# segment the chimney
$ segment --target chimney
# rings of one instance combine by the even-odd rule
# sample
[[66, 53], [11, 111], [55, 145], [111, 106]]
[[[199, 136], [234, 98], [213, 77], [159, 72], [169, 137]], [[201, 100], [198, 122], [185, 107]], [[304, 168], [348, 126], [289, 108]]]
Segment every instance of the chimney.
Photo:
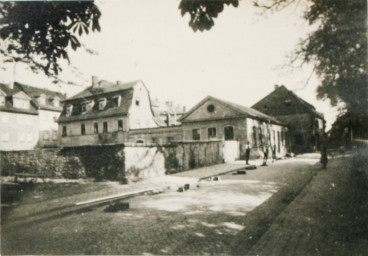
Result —
[[276, 91], [279, 87], [279, 85], [275, 84], [274, 87], [274, 88]]
[[186, 107], [184, 105], [183, 107], [183, 113], [187, 112], [186, 111]]
[[92, 86], [93, 88], [98, 87], [98, 85], [99, 81], [97, 76], [92, 76]]
[[123, 82], [119, 80], [118, 81], [117, 79], [116, 84], [119, 85], [123, 84]]

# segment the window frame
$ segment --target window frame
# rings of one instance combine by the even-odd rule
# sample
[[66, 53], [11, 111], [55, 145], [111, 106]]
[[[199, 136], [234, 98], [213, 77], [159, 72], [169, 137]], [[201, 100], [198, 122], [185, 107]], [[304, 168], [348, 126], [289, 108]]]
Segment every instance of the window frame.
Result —
[[[225, 126], [224, 129], [224, 140], [227, 141], [235, 140], [235, 134], [234, 127], [232, 126]], [[231, 128], [232, 134], [232, 138], [228, 138], [226, 130], [228, 129]]]
[[[211, 127], [207, 129], [208, 137], [208, 139], [213, 139], [217, 138], [217, 131], [216, 127]], [[214, 130], [214, 134], [211, 133], [213, 133]], [[210, 132], [211, 130], [212, 132]]]
[[[192, 140], [197, 141], [197, 140], [201, 140], [201, 135], [200, 137], [201, 133], [200, 135], [200, 130], [199, 128], [196, 128], [192, 129]], [[195, 134], [196, 133], [198, 134]]]
[[81, 124], [81, 135], [86, 135], [86, 129], [85, 124]]
[[108, 123], [109, 122], [105, 121], [103, 123], [103, 133], [108, 133]]

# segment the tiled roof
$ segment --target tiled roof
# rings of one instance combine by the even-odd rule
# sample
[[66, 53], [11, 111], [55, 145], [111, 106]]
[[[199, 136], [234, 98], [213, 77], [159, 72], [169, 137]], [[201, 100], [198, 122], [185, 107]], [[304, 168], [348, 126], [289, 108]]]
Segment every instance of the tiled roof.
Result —
[[311, 113], [323, 119], [324, 119], [323, 114], [316, 111], [315, 107], [298, 96], [293, 92], [289, 90], [284, 86], [282, 85], [269, 94], [252, 106], [254, 108], [258, 110], [273, 116], [284, 115], [298, 114], [303, 113]]
[[4, 106], [0, 106], [0, 111], [17, 113], [30, 114], [37, 115], [38, 113], [36, 105], [32, 104], [30, 104], [30, 109], [15, 108], [12, 103], [12, 96], [22, 91], [18, 86], [14, 85], [14, 89], [10, 89], [8, 85], [0, 83], [0, 88], [6, 95], [6, 99], [5, 104]]
[[233, 116], [235, 117], [244, 116], [244, 115], [265, 121], [283, 125], [283, 122], [282, 122], [275, 118], [260, 112], [252, 108], [250, 108], [237, 104], [219, 99], [216, 98], [211, 96], [208, 96], [204, 99], [179, 119], [179, 121], [183, 121], [188, 116], [192, 113], [198, 108], [202, 105], [209, 100], [214, 100], [236, 111], [237, 114]]
[[[109, 117], [114, 116], [123, 116], [127, 114], [132, 103], [133, 93], [132, 86], [128, 87], [124, 90], [123, 87], [114, 88], [117, 86], [113, 84], [112, 88], [103, 88], [106, 89], [100, 92], [102, 93], [98, 93], [91, 94], [89, 88], [75, 96], [65, 100], [65, 106], [58, 120], [61, 123], [77, 121], [96, 119]], [[82, 103], [86, 101], [92, 101], [92, 99], [95, 103], [92, 109], [82, 113]], [[98, 104], [97, 100], [105, 96], [107, 101], [105, 107], [102, 111], [98, 109]], [[116, 107], [112, 99], [119, 94], [121, 97], [120, 106]], [[70, 104], [74, 105], [73, 106], [72, 114], [70, 116], [66, 116], [66, 107]]]
[[139, 80], [127, 83], [121, 84], [114, 84], [103, 80], [99, 82], [99, 86], [98, 88], [94, 88], [91, 86], [79, 93], [67, 99], [67, 101], [69, 101], [79, 99], [89, 98], [96, 95], [100, 95], [107, 93], [125, 90], [133, 88], [138, 82], [141, 82]]
[[[57, 107], [53, 105], [52, 100], [56, 97], [58, 97], [61, 102], [65, 99], [65, 95], [59, 92], [57, 92], [41, 88], [38, 88], [26, 85], [16, 82], [13, 86], [19, 88], [19, 90], [23, 90], [25, 93], [31, 97], [34, 104], [42, 109], [49, 110], [57, 111], [61, 111], [63, 107]], [[41, 103], [37, 100], [41, 94], [45, 94], [46, 98], [45, 104], [39, 104]]]

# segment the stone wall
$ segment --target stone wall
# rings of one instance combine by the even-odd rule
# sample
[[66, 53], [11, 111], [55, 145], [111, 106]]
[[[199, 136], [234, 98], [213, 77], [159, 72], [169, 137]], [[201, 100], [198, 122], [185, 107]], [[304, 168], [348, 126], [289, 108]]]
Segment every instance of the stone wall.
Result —
[[46, 178], [77, 178], [92, 177], [98, 179], [104, 179], [124, 181], [128, 180], [133, 181], [150, 177], [164, 176], [167, 172], [172, 173], [205, 166], [217, 164], [223, 162], [223, 141], [207, 141], [205, 142], [182, 142], [164, 146], [153, 146], [134, 145], [126, 146], [122, 145], [100, 146], [93, 146], [64, 149], [39, 149], [28, 151], [16, 151], [0, 152], [1, 156], [1, 175], [13, 175], [20, 172], [38, 174]]
[[85, 169], [81, 161], [76, 155], [69, 153], [64, 153], [57, 149], [35, 149], [37, 150], [17, 151], [0, 151], [1, 171], [1, 175], [13, 175], [16, 173], [22, 172], [41, 175], [46, 178], [79, 178], [86, 177]]
[[197, 142], [180, 142], [172, 146], [164, 147], [165, 161], [165, 167], [168, 172], [177, 172], [200, 167], [223, 163], [223, 141], [199, 141]]

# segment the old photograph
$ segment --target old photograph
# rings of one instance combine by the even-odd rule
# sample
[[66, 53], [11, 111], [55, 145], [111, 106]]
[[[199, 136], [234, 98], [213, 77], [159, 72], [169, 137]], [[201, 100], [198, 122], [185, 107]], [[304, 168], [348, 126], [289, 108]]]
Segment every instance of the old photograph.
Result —
[[0, 1], [0, 103], [1, 255], [260, 255], [264, 256], [307, 255], [366, 255], [368, 248], [368, 25], [367, 0], [112, 0], [52, 1]]

